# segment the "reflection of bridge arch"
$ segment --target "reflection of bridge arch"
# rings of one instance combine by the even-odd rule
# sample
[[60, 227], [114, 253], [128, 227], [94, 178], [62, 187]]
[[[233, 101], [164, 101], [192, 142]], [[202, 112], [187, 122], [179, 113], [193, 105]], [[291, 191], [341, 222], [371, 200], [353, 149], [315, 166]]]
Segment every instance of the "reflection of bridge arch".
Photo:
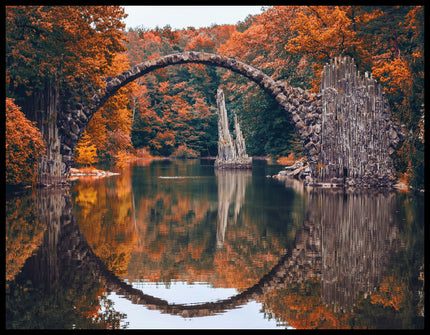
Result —
[[253, 286], [238, 294], [229, 298], [217, 301], [198, 304], [174, 304], [167, 301], [144, 293], [121, 280], [95, 255], [75, 221], [69, 192], [53, 194], [51, 190], [41, 189], [38, 195], [39, 216], [42, 221], [48, 223], [43, 244], [40, 249], [48, 270], [38, 264], [36, 276], [45, 277], [59, 272], [56, 268], [60, 265], [77, 270], [89, 269], [95, 279], [103, 281], [107, 290], [124, 297], [135, 304], [145, 305], [149, 309], [155, 309], [161, 312], [186, 317], [208, 316], [234, 309], [252, 300], [263, 299], [265, 294], [275, 289], [284, 288], [286, 284], [304, 281], [317, 276], [321, 283], [321, 295], [324, 303], [343, 309], [352, 308], [355, 298], [360, 291], [369, 292], [380, 283], [392, 252], [399, 249], [398, 229], [391, 221], [395, 196], [381, 194], [365, 195], [319, 192], [308, 194], [307, 213], [302, 227], [297, 231], [293, 245], [274, 267]]
[[[104, 264], [94, 253], [79, 229], [77, 225], [73, 223], [77, 231], [73, 234], [76, 239], [75, 251], [82, 262], [90, 264], [95, 277], [104, 281], [106, 289], [126, 298], [135, 304], [144, 305], [149, 309], [154, 310], [158, 310], [163, 313], [191, 318], [191, 317], [208, 316], [224, 312], [227, 310], [236, 308], [252, 300], [256, 300], [277, 287], [282, 287], [284, 282], [292, 280], [294, 281], [302, 279], [301, 270], [308, 269], [307, 274], [311, 275], [311, 267], [317, 274], [321, 257], [310, 259], [308, 255], [315, 255], [305, 251], [317, 248], [301, 241], [301, 242], [283, 256], [277, 265], [273, 267], [271, 271], [261, 278], [258, 283], [242, 292], [232, 297], [214, 302], [210, 302], [198, 304], [174, 304], [167, 301], [144, 293], [121, 280], [111, 271]], [[312, 241], [318, 241], [315, 235]], [[309, 233], [305, 236], [309, 237]]]

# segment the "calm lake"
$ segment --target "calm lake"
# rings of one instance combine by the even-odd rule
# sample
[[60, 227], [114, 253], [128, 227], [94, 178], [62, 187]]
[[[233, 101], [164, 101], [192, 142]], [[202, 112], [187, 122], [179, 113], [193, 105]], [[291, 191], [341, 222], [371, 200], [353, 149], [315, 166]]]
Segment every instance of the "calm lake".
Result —
[[42, 189], [6, 199], [6, 328], [83, 329], [124, 328], [128, 329], [181, 328], [382, 328], [411, 329], [424, 327], [424, 197], [405, 193], [344, 193], [321, 189], [307, 190], [299, 183], [279, 181], [266, 176], [278, 173], [284, 167], [254, 160], [252, 171], [216, 171], [213, 167], [214, 160], [196, 160], [140, 160], [125, 168], [120, 175], [100, 179], [82, 178], [72, 182], [71, 189], [55, 190]]

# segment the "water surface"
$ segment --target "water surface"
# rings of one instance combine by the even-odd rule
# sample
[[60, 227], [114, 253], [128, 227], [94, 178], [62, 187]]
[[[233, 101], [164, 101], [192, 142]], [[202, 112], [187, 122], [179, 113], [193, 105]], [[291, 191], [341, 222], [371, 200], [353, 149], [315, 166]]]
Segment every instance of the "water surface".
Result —
[[127, 328], [371, 328], [422, 329], [424, 316], [423, 270], [424, 262], [424, 238], [423, 197], [403, 193], [346, 194], [324, 190], [305, 190], [299, 183], [281, 182], [265, 176], [277, 173], [282, 167], [255, 160], [252, 171], [214, 171], [212, 160], [141, 160], [125, 169], [121, 175], [100, 179], [86, 178], [73, 182], [71, 190], [56, 191], [40, 190], [35, 193], [7, 198], [6, 206], [6, 328]]

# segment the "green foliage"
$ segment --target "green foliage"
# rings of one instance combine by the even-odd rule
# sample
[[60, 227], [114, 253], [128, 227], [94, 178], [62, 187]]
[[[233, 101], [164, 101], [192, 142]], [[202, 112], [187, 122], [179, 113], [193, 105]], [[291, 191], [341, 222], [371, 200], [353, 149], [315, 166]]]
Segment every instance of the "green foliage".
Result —
[[[135, 99], [135, 116], [131, 133], [131, 140], [135, 148], [147, 147], [153, 155], [170, 156], [182, 145], [201, 156], [216, 155], [217, 145], [217, 127], [215, 94], [219, 85], [220, 79], [216, 68], [199, 65], [181, 65], [159, 69], [139, 79], [139, 84], [142, 88], [139, 92], [139, 99]], [[185, 50], [203, 50], [209, 52], [215, 52], [215, 47], [220, 43], [219, 39], [221, 35], [226, 36], [222, 26], [216, 26], [212, 28], [196, 30], [192, 28], [181, 31], [172, 31], [170, 27], [158, 28], [152, 31], [143, 29], [131, 30], [127, 33], [129, 42], [127, 46], [130, 63], [135, 64], [159, 56]]]
[[[227, 96], [227, 109], [235, 112], [239, 116], [239, 120], [247, 148], [248, 155], [253, 156], [264, 156], [269, 155], [273, 157], [286, 156], [293, 152], [297, 154], [302, 151], [301, 144], [287, 115], [283, 109], [270, 97], [254, 84], [248, 84], [243, 92], [238, 93], [233, 90]], [[241, 80], [237, 75], [233, 79]]]

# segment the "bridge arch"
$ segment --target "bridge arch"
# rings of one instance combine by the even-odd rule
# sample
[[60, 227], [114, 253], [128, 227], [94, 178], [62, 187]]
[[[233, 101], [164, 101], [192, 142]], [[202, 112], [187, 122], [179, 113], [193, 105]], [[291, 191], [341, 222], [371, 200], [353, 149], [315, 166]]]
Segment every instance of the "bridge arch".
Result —
[[288, 114], [290, 120], [293, 124], [297, 134], [303, 143], [306, 155], [312, 171], [318, 159], [319, 145], [318, 133], [309, 129], [318, 121], [313, 117], [307, 117], [305, 123], [305, 116], [313, 115], [308, 112], [316, 111], [320, 95], [312, 96], [308, 91], [298, 88], [294, 88], [279, 81], [275, 81], [261, 71], [247, 64], [225, 56], [203, 52], [185, 51], [185, 52], [163, 56], [155, 59], [145, 61], [118, 75], [106, 81], [106, 87], [100, 92], [94, 94], [87, 106], [81, 106], [81, 110], [73, 110], [63, 115], [58, 120], [59, 133], [62, 139], [60, 149], [67, 174], [70, 168], [74, 151], [78, 141], [92, 117], [103, 105], [113, 95], [122, 87], [142, 76], [157, 69], [169, 66], [190, 63], [197, 63], [225, 68], [242, 75], [255, 82], [276, 101]]
[[324, 67], [321, 80], [321, 91], [317, 94], [311, 94], [307, 90], [291, 87], [287, 83], [274, 80], [259, 70], [247, 64], [225, 56], [202, 52], [186, 51], [181, 53], [167, 55], [141, 63], [107, 81], [104, 89], [95, 94], [86, 105], [79, 105], [79, 109], [61, 113], [57, 119], [57, 125], [60, 137], [60, 152], [62, 157], [64, 178], [68, 176], [73, 159], [73, 154], [78, 141], [95, 112], [113, 95], [122, 87], [134, 80], [154, 70], [172, 65], [191, 63], [203, 64], [225, 68], [242, 75], [255, 82], [277, 102], [286, 112], [302, 144], [313, 182], [327, 182], [332, 185], [340, 186], [390, 188], [395, 184], [396, 176], [392, 156], [405, 138], [403, 126], [393, 121], [384, 90], [373, 78], [366, 73], [363, 79], [351, 58], [335, 59]]

